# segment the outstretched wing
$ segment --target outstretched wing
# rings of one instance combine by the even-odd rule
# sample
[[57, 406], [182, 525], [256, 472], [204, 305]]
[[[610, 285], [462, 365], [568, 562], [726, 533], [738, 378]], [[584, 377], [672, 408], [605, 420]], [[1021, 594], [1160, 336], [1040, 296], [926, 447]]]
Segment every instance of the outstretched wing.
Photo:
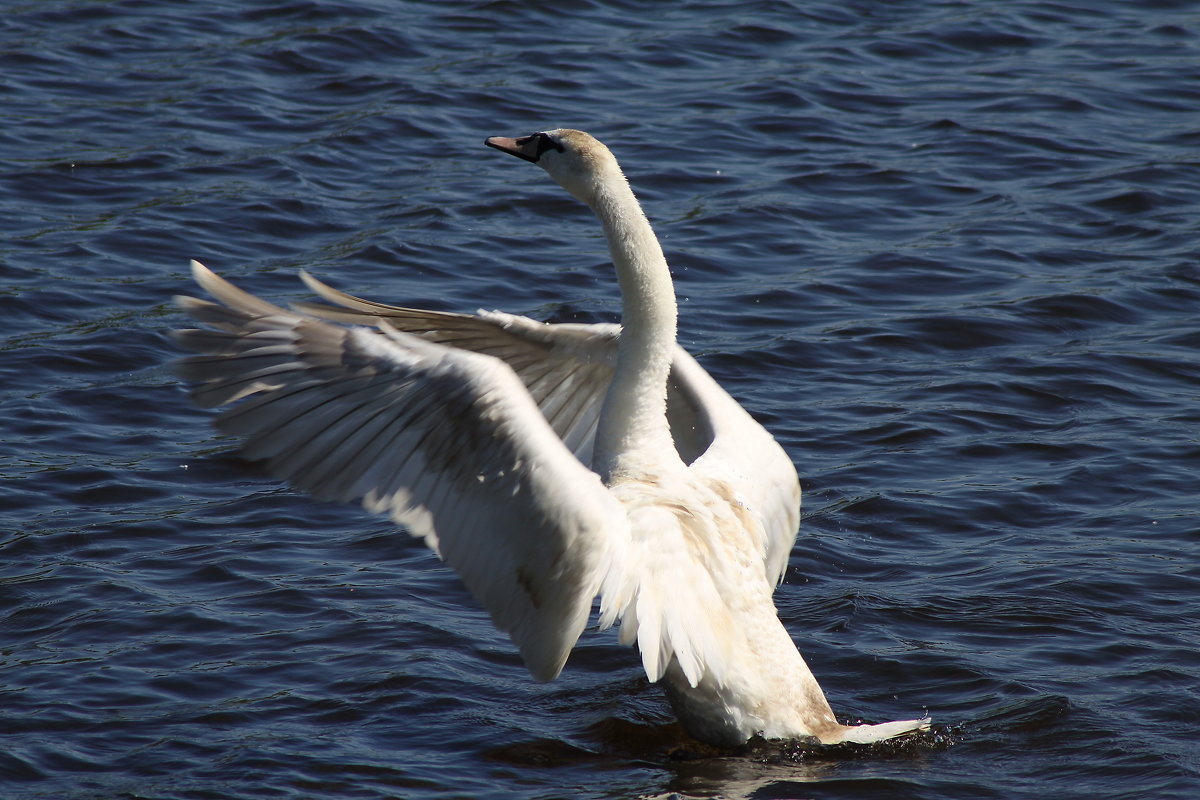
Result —
[[499, 359], [444, 345], [381, 325], [382, 330], [343, 327], [279, 308], [241, 291], [193, 261], [193, 276], [220, 304], [189, 298], [178, 298], [188, 315], [210, 327], [175, 332], [182, 345], [201, 354], [180, 361], [179, 374], [197, 384], [192, 397], [204, 407], [231, 405], [217, 420], [222, 430], [245, 436], [244, 456], [264, 460], [271, 472], [322, 499], [359, 502], [372, 511], [386, 512], [437, 551], [456, 570], [499, 628], [511, 634], [533, 676], [546, 681], [558, 675], [612, 566], [619, 563], [629, 533], [622, 508], [598, 479], [565, 447], [511, 368]]
[[743, 511], [749, 529], [759, 531], [766, 580], [773, 586], [782, 580], [797, 534], [800, 516], [801, 488], [795, 468], [787, 454], [770, 433], [755, 420], [687, 353], [679, 349], [673, 362], [672, 378], [694, 407], [700, 410], [702, 421], [712, 432], [710, 446], [689, 466], [692, 473], [728, 489], [732, 503]]

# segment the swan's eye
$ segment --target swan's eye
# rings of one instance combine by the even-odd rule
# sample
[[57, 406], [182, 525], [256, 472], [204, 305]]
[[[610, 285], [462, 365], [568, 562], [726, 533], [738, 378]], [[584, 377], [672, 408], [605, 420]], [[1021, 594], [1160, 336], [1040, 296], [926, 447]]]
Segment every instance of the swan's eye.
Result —
[[563, 152], [565, 149], [563, 145], [544, 132], [538, 132], [524, 138], [517, 140], [517, 144], [522, 147], [531, 142], [534, 142], [535, 146], [532, 160], [537, 161], [547, 150], [552, 149]]

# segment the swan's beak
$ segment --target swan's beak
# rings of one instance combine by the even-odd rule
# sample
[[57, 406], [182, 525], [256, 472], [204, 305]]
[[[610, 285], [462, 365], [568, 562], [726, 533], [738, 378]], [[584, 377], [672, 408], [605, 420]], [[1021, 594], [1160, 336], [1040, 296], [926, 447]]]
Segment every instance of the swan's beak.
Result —
[[521, 158], [535, 164], [540, 154], [538, 141], [536, 136], [517, 138], [495, 136], [486, 139], [484, 143], [488, 146]]

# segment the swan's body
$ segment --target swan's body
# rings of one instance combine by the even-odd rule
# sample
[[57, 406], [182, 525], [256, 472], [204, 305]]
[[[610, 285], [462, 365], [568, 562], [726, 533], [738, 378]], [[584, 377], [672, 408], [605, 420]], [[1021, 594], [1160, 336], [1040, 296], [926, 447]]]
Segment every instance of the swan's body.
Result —
[[[214, 329], [179, 331], [181, 343], [204, 354], [183, 361], [181, 374], [200, 383], [193, 395], [201, 405], [216, 406], [246, 398], [219, 418], [223, 429], [248, 436], [245, 453], [319, 498], [360, 502], [390, 515], [439, 552], [515, 642], [535, 678], [556, 678], [599, 596], [602, 627], [621, 621], [621, 641], [638, 645], [650, 681], [664, 680], [672, 704], [689, 734], [709, 743], [735, 746], [757, 733], [769, 738], [814, 738], [824, 743], [877, 741], [922, 728], [927, 719], [851, 727], [838, 724], [820, 688], [776, 614], [771, 594], [782, 577], [798, 526], [800, 489], [793, 465], [775, 441], [675, 343], [676, 306], [668, 268], [649, 223], [609, 150], [586, 133], [560, 129], [519, 139], [489, 138], [488, 145], [541, 165], [566, 189], [593, 209], [604, 226], [623, 296], [622, 325], [546, 325], [496, 312], [470, 316], [390, 307], [347, 296], [304, 276], [311, 287], [338, 307], [302, 304], [303, 314], [282, 309], [243, 293], [194, 262], [196, 280], [224, 305], [182, 297], [185, 310]], [[314, 317], [360, 324], [349, 329]]]

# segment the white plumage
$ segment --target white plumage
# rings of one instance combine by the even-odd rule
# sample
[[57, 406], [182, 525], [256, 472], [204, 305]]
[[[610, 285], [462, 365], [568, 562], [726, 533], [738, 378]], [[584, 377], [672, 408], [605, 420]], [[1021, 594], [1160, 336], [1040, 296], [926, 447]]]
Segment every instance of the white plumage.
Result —
[[597, 214], [605, 229], [623, 297], [622, 325], [549, 325], [498, 312], [462, 315], [386, 306], [343, 294], [305, 275], [306, 284], [333, 305], [305, 304], [288, 311], [244, 293], [193, 261], [195, 280], [219, 302], [180, 298], [183, 309], [208, 328], [177, 331], [181, 344], [200, 353], [179, 363], [197, 403], [208, 408], [232, 404], [217, 420], [221, 429], [245, 437], [244, 454], [319, 499], [361, 503], [370, 510], [386, 513], [440, 554], [516, 644], [533, 676], [546, 681], [558, 676], [599, 595], [601, 626], [620, 622], [620, 641], [637, 644], [650, 681], [663, 679], [673, 706], [691, 735], [716, 745], [734, 745], [758, 733], [769, 738], [811, 737], [825, 743], [876, 741], [926, 727], [927, 719], [851, 727], [838, 724], [819, 686], [776, 615], [771, 596], [783, 574], [799, 521], [800, 488], [793, 465], [777, 443], [675, 343], [676, 302], [662, 250], [614, 158], [602, 144], [581, 131], [555, 130], [516, 139], [493, 137], [487, 144], [537, 164]]

